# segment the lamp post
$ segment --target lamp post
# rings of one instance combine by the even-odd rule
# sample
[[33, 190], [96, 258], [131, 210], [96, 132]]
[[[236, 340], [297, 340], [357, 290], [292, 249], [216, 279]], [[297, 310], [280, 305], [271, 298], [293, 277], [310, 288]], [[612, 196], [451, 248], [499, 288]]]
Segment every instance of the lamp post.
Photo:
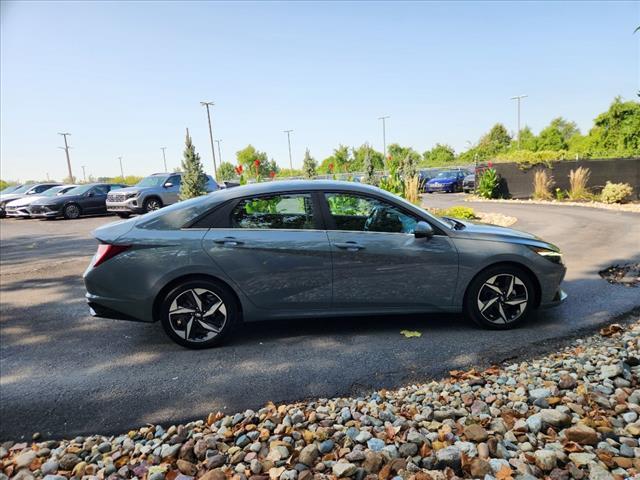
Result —
[[204, 102], [200, 102], [202, 106], [205, 106], [207, 113], [209, 132], [213, 160], [214, 168], [214, 177], [217, 181], [217, 168], [213, 137], [212, 130], [212, 126], [209, 106], [215, 106], [215, 102], [206, 102], [202, 101]]
[[294, 131], [292, 130], [286, 130], [283, 132], [287, 134], [288, 143], [288, 147], [290, 163], [290, 169], [293, 170], [292, 161], [291, 145], [290, 138], [290, 133]]
[[383, 154], [386, 160], [387, 153], [386, 148], [386, 120], [390, 118], [390, 117], [391, 116], [388, 115], [380, 117], [377, 119], [382, 121], [383, 145]]
[[512, 97], [511, 96], [511, 100], [516, 100], [517, 102], [517, 128], [518, 150], [520, 150], [520, 138], [521, 128], [520, 124], [521, 112], [521, 100], [529, 96], [527, 95], [520, 95]]

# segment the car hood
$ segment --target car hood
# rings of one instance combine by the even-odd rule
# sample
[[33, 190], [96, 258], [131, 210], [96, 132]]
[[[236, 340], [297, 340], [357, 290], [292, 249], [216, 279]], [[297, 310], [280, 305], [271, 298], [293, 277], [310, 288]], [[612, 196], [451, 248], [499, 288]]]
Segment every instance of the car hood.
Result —
[[20, 197], [18, 199], [12, 200], [7, 203], [7, 206], [18, 207], [29, 205], [36, 201], [43, 199], [48, 197], [36, 195], [32, 195], [28, 196]]
[[133, 186], [131, 187], [121, 188], [112, 190], [109, 194], [120, 194], [139, 193], [151, 190], [156, 188], [158, 187], [137, 187]]
[[460, 230], [455, 230], [457, 236], [481, 240], [500, 241], [506, 241], [514, 243], [519, 243], [529, 245], [539, 246], [559, 251], [558, 247], [548, 242], [533, 234], [510, 228], [455, 219], [466, 227]]
[[26, 195], [22, 194], [14, 194], [8, 193], [10, 194], [0, 195], [0, 202], [6, 203], [7, 202], [17, 199], [21, 198]]
[[84, 195], [61, 195], [54, 197], [45, 197], [33, 202], [31, 205], [40, 205], [44, 206], [51, 205], [57, 205], [62, 204], [68, 201], [76, 201], [81, 199]]

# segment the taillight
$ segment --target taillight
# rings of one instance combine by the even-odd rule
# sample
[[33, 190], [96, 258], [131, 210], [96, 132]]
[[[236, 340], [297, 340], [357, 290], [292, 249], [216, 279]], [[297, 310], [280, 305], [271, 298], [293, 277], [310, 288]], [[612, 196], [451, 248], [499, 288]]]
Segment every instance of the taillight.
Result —
[[121, 245], [103, 244], [99, 244], [95, 259], [93, 266], [94, 268], [117, 255], [129, 249], [131, 245]]

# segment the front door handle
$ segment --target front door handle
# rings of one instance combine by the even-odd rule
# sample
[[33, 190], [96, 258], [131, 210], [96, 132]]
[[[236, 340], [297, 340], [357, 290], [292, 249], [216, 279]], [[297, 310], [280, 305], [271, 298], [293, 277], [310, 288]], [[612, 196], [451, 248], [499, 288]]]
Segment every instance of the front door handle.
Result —
[[227, 246], [235, 246], [242, 245], [244, 242], [238, 240], [233, 237], [226, 237], [221, 239], [217, 239], [213, 241], [215, 244]]
[[348, 242], [340, 243], [335, 243], [333, 244], [335, 247], [349, 251], [355, 252], [356, 251], [363, 250], [365, 247], [353, 241], [346, 241]]

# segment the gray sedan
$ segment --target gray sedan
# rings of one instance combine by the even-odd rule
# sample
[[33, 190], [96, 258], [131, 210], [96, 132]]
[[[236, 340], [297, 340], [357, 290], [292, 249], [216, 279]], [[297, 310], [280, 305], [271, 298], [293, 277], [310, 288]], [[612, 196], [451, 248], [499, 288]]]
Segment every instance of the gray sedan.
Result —
[[532, 309], [560, 303], [566, 296], [559, 287], [566, 271], [558, 248], [526, 232], [432, 216], [422, 209], [380, 189], [358, 183], [315, 180], [267, 182], [226, 189], [135, 218], [101, 227], [94, 232], [100, 246], [84, 276], [91, 315], [148, 322], [160, 321], [170, 338], [188, 348], [205, 348], [221, 343], [234, 323], [284, 318], [316, 318], [332, 316], [440, 312], [463, 312], [483, 328], [507, 329], [521, 322]]

